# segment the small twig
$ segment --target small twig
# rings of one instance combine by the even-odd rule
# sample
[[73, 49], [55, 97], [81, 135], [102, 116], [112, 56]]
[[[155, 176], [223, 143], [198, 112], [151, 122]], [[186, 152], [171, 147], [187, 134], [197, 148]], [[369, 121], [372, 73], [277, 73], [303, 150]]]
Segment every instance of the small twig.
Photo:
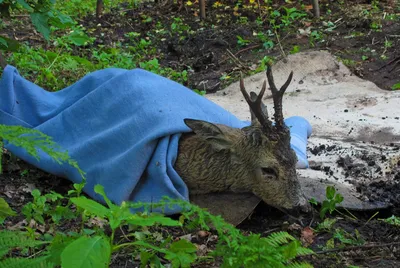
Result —
[[275, 32], [276, 39], [277, 37], [278, 44], [282, 54], [284, 57], [285, 59], [286, 57], [286, 55], [281, 44], [281, 42], [278, 34], [275, 28], [274, 32]]
[[386, 67], [387, 66], [388, 66], [394, 63], [395, 62], [400, 61], [400, 57], [397, 57], [395, 58], [389, 62], [385, 64], [377, 69], [373, 70], [375, 72], [380, 70]]
[[364, 225], [364, 226], [368, 224], [373, 218], [379, 214], [379, 212], [378, 210], [375, 214], [370, 217]]
[[[253, 45], [240, 50], [233, 55], [236, 56], [237, 56], [237, 55], [246, 51], [249, 50], [260, 47], [262, 45], [260, 44], [255, 44], [257, 45]], [[221, 64], [225, 62], [225, 61], [230, 57], [226, 58], [222, 60], [219, 62], [217, 63], [220, 64]]]
[[241, 53], [246, 51], [249, 50], [260, 47], [262, 45], [260, 44], [255, 44], [257, 45], [253, 45], [240, 50], [234, 54], [236, 56]]
[[400, 245], [400, 242], [390, 242], [392, 243], [377, 244], [369, 245], [353, 246], [341, 248], [335, 248], [322, 251], [317, 251], [313, 253], [318, 254], [325, 254], [335, 252], [345, 251], [349, 251], [359, 249], [369, 249], [379, 247], [383, 247], [396, 245]]
[[227, 51], [229, 56], [230, 56], [233, 61], [235, 61], [239, 68], [240, 67], [244, 69], [247, 69], [247, 67], [243, 65], [239, 59], [228, 49], [225, 51]]

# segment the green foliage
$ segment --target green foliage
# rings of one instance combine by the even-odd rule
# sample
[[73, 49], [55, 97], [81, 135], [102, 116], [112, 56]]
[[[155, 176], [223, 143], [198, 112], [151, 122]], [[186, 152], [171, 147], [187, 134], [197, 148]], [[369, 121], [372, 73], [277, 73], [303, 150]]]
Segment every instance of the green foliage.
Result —
[[245, 39], [238, 35], [236, 36], [237, 38], [237, 43], [240, 47], [244, 47], [248, 45], [250, 42], [250, 41]]
[[400, 82], [395, 84], [390, 88], [393, 90], [399, 90], [400, 88]]
[[362, 245], [366, 242], [364, 240], [359, 233], [357, 229], [355, 229], [355, 231], [354, 235], [351, 234], [342, 229], [338, 228], [340, 229], [336, 229], [334, 234], [333, 237], [334, 238], [338, 240], [343, 245]]
[[0, 267], [9, 268], [19, 268], [23, 267], [36, 268], [53, 268], [54, 266], [53, 264], [48, 262], [47, 260], [47, 256], [42, 256], [44, 257], [33, 258], [35, 259], [21, 258], [9, 258], [2, 261], [0, 261]]
[[326, 218], [325, 218], [323, 222], [319, 223], [316, 228], [317, 231], [320, 232], [330, 232], [332, 228], [337, 221], [336, 219]]
[[324, 218], [326, 213], [328, 212], [331, 214], [336, 210], [336, 206], [341, 203], [344, 199], [342, 195], [340, 193], [336, 193], [336, 189], [332, 186], [327, 186], [326, 191], [326, 200], [323, 201], [322, 206], [320, 212], [320, 216], [322, 220]]
[[379, 219], [379, 220], [395, 226], [400, 226], [400, 217], [393, 215], [391, 217], [384, 219]]
[[[70, 198], [68, 203], [73, 204], [78, 208], [77, 213], [82, 215], [83, 224], [79, 232], [57, 233], [53, 236], [49, 234], [38, 236], [32, 229], [27, 232], [13, 231], [0, 231], [0, 263], [20, 265], [25, 259], [7, 258], [7, 253], [18, 248], [20, 255], [24, 255], [25, 249], [34, 249], [40, 251], [34, 259], [44, 265], [62, 265], [62, 267], [108, 267], [112, 255], [124, 248], [130, 248], [133, 256], [140, 256], [141, 265], [144, 266], [148, 264], [159, 265], [162, 259], [171, 263], [172, 267], [188, 267], [195, 262], [200, 261], [196, 255], [197, 249], [195, 245], [189, 241], [182, 239], [174, 241], [171, 237], [164, 237], [148, 231], [147, 227], [154, 227], [158, 225], [183, 227], [183, 223], [187, 222], [187, 228], [201, 227], [209, 231], [211, 225], [215, 227], [218, 233], [219, 239], [216, 249], [210, 256], [222, 257], [223, 261], [222, 267], [311, 267], [307, 264], [294, 261], [297, 256], [312, 254], [311, 250], [301, 247], [300, 242], [286, 232], [273, 233], [267, 237], [261, 237], [257, 234], [244, 235], [233, 226], [227, 223], [219, 216], [214, 216], [198, 207], [181, 200], [173, 200], [166, 198], [158, 203], [134, 203], [124, 202], [119, 206], [112, 203], [106, 196], [102, 186], [96, 185], [95, 192], [102, 196], [106, 206], [85, 197], [76, 197]], [[179, 222], [157, 213], [148, 213], [149, 209], [171, 207], [180, 205], [184, 212]], [[104, 219], [112, 231], [110, 235], [102, 228], [88, 229], [84, 227], [90, 219]], [[137, 230], [125, 236], [131, 239], [120, 242], [115, 239], [115, 232], [123, 226], [130, 226], [130, 230]], [[37, 200], [32, 203], [44, 204], [44, 198], [36, 190], [33, 194]], [[57, 195], [49, 199], [49, 203], [53, 202], [57, 205], [57, 200], [61, 197]], [[143, 212], [132, 213], [130, 208], [143, 208]], [[33, 208], [39, 210], [42, 208]]]
[[[41, 33], [46, 40], [49, 40], [51, 31], [50, 25], [53, 25], [60, 29], [64, 29], [74, 24], [73, 20], [68, 16], [65, 15], [54, 9], [54, 1], [50, 0], [39, 0], [35, 1], [29, 0], [19, 0], [15, 1], [11, 0], [2, 0], [0, 3], [2, 4], [2, 8], [0, 10], [0, 14], [3, 16], [10, 16], [11, 12], [14, 12], [20, 10], [29, 13], [30, 18], [32, 23], [38, 32]], [[0, 36], [0, 50], [8, 50], [13, 51], [12, 46], [16, 46], [9, 39], [3, 36]]]
[[62, 251], [61, 256], [61, 263], [63, 268], [91, 268], [89, 267], [97, 268], [108, 267], [110, 262], [111, 252], [110, 242], [109, 242], [107, 237], [101, 236], [96, 236], [90, 237], [86, 236], [82, 236], [71, 243]]
[[67, 151], [62, 151], [61, 147], [54, 142], [52, 138], [35, 129], [30, 129], [19, 126], [12, 126], [0, 125], [0, 138], [5, 141], [11, 144], [16, 146], [21, 147], [27, 151], [27, 153], [34, 157], [35, 159], [39, 160], [39, 151], [46, 153], [52, 159], [56, 162], [60, 164], [67, 163], [71, 166], [77, 169], [83, 178], [84, 177], [84, 173], [79, 167], [76, 161], [70, 158]]
[[[150, 45], [146, 43], [145, 45], [136, 47], [134, 53], [130, 53], [120, 48], [107, 48], [101, 47], [97, 50], [92, 50], [92, 57], [91, 61], [77, 56], [74, 56], [67, 52], [62, 52], [56, 53], [52, 51], [22, 46], [19, 51], [12, 54], [10, 60], [19, 69], [20, 73], [33, 80], [35, 78], [34, 83], [38, 84], [50, 90], [58, 90], [67, 86], [74, 82], [79, 78], [90, 72], [110, 67], [114, 67], [128, 69], [139, 67], [155, 73], [169, 78], [180, 83], [185, 83], [188, 79], [188, 74], [186, 70], [178, 71], [168, 67], [162, 67], [157, 58], [147, 61], [140, 61], [145, 53], [140, 52]], [[58, 38], [56, 42], [59, 46], [69, 49], [74, 45], [65, 38]]]
[[1, 230], [0, 233], [0, 259], [5, 255], [12, 249], [17, 247], [22, 249], [27, 248], [32, 248], [40, 246], [48, 243], [49, 242], [36, 240], [36, 239], [31, 237], [28, 232], [12, 231], [5, 230]]
[[10, 216], [15, 216], [18, 214], [13, 210], [12, 210], [6, 201], [2, 198], [0, 198], [0, 225], [3, 224], [5, 219]]
[[52, 219], [53, 223], [59, 224], [62, 219], [72, 219], [76, 217], [72, 212], [68, 206], [63, 206], [62, 204], [63, 196], [57, 193], [53, 192], [43, 195], [41, 195], [40, 190], [34, 189], [31, 194], [34, 198], [33, 202], [29, 202], [23, 207], [21, 211], [28, 221], [33, 219], [41, 224], [45, 224], [45, 217], [48, 217]]
[[170, 26], [171, 32], [171, 34], [176, 34], [179, 36], [181, 36], [180, 40], [182, 40], [186, 37], [180, 35], [188, 35], [193, 33], [190, 26], [185, 23], [184, 22], [181, 18], [177, 17], [175, 17], [174, 16], [173, 21]]
[[206, 91], [202, 90], [194, 89], [193, 91], [198, 94], [202, 96], [205, 96], [206, 95]]

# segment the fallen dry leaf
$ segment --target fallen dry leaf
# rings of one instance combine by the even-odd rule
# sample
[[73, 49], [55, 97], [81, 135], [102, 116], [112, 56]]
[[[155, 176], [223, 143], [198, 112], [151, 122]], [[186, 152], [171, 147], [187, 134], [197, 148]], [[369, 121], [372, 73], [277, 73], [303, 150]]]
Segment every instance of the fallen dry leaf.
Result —
[[313, 243], [313, 242], [315, 235], [313, 230], [309, 227], [305, 227], [301, 232], [301, 236], [300, 239], [303, 244], [303, 246], [307, 247], [308, 246]]

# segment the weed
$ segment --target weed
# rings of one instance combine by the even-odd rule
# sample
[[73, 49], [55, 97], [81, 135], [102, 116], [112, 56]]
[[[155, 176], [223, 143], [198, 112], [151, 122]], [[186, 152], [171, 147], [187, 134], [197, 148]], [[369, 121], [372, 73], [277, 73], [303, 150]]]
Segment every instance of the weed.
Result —
[[312, 31], [309, 38], [309, 42], [310, 46], [315, 47], [316, 43], [318, 42], [322, 42], [324, 39], [324, 34], [322, 32], [315, 30], [313, 31]]
[[400, 82], [395, 84], [390, 88], [393, 90], [399, 90], [400, 88]]
[[342, 229], [338, 228], [340, 229], [336, 229], [334, 234], [332, 238], [336, 238], [341, 244], [350, 245], [363, 245], [365, 242], [366, 241], [362, 238], [357, 229], [354, 230], [354, 235], [351, 234]]
[[207, 91], [195, 89], [193, 91], [198, 94], [202, 96], [205, 96], [206, 92]]
[[336, 219], [326, 218], [325, 218], [323, 222], [319, 223], [316, 228], [317, 232], [330, 232], [332, 228], [337, 221]]
[[245, 39], [238, 35], [236, 36], [237, 38], [237, 43], [240, 47], [244, 47], [247, 46], [250, 42], [250, 40]]
[[395, 226], [400, 226], [400, 217], [399, 217], [392, 215], [391, 217], [384, 219], [379, 219], [379, 220]]
[[326, 191], [326, 200], [324, 200], [321, 207], [320, 214], [321, 219], [323, 219], [324, 218], [326, 213], [328, 212], [331, 214], [335, 211], [337, 211], [336, 208], [337, 205], [341, 203], [344, 199], [342, 195], [340, 193], [336, 193], [336, 189], [332, 186], [327, 186]]
[[295, 54], [299, 52], [300, 51], [300, 47], [298, 45], [294, 45], [296, 46], [293, 46], [292, 51], [291, 49], [290, 54]]

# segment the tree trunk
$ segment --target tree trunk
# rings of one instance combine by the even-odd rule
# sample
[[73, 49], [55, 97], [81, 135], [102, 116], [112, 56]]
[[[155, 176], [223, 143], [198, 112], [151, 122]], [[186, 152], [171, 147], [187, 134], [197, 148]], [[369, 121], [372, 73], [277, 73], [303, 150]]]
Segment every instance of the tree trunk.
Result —
[[98, 20], [101, 16], [103, 12], [103, 0], [97, 0], [96, 7], [96, 17]]
[[312, 0], [313, 9], [315, 17], [318, 18], [320, 17], [320, 13], [319, 4], [318, 0]]
[[200, 17], [203, 21], [206, 17], [206, 0], [199, 0], [200, 8]]

